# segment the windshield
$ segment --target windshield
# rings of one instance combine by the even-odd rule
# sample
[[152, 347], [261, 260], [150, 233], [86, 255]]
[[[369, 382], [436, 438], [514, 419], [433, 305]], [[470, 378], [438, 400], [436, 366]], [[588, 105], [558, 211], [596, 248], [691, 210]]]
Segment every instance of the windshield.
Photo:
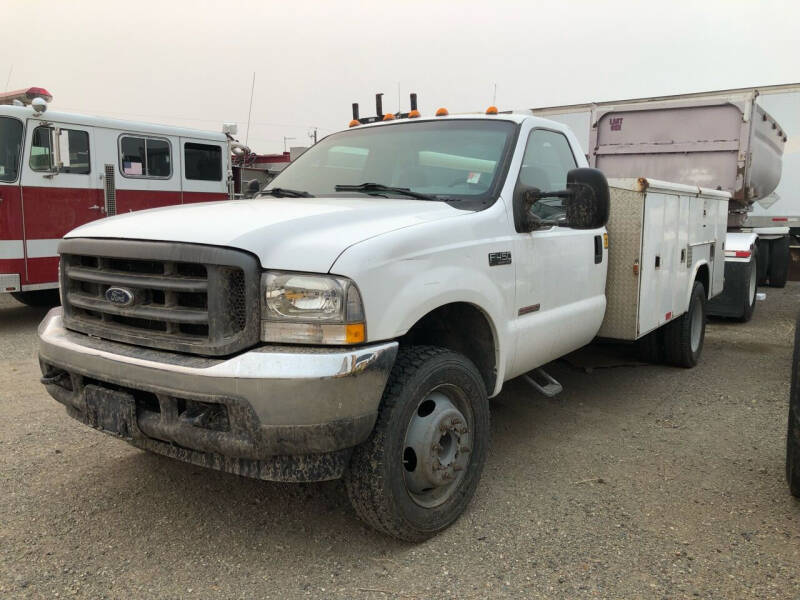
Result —
[[0, 182], [12, 182], [17, 179], [22, 138], [22, 124], [19, 120], [7, 117], [0, 117]]
[[484, 199], [496, 192], [517, 126], [510, 121], [465, 120], [407, 122], [345, 131], [329, 136], [310, 148], [276, 177], [267, 189], [301, 190], [315, 196], [361, 193], [380, 195], [395, 195], [392, 191], [370, 188], [360, 192], [351, 190], [336, 190], [336, 186], [356, 186], [366, 183], [399, 188], [444, 199]]

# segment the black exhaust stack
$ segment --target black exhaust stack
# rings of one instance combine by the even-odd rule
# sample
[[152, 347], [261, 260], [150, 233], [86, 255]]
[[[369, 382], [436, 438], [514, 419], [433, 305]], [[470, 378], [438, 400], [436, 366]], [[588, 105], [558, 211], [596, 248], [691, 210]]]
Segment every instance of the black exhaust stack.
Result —
[[352, 106], [352, 110], [353, 120], [359, 121], [359, 104], [357, 103], [353, 103]]
[[413, 111], [417, 110], [417, 94], [415, 93], [411, 93], [410, 96], [410, 110]]
[[376, 116], [377, 116], [379, 120], [383, 118], [384, 115], [382, 109], [382, 99], [383, 93], [377, 93], [376, 96]]

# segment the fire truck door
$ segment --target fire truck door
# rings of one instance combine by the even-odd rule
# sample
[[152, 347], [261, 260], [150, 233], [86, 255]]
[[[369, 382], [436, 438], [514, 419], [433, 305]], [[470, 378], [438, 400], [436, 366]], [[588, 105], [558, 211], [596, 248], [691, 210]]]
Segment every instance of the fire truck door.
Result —
[[26, 284], [31, 285], [57, 282], [57, 246], [63, 235], [82, 224], [105, 216], [100, 165], [93, 142], [93, 133], [91, 128], [30, 118], [28, 123], [22, 169], [22, 193], [26, 271]]

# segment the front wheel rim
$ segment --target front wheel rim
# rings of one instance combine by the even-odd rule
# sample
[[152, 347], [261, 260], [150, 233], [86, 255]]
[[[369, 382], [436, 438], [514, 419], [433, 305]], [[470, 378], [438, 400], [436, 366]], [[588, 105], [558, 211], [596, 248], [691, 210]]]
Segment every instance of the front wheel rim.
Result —
[[402, 454], [402, 465], [406, 490], [412, 500], [422, 508], [433, 508], [445, 503], [455, 494], [466, 474], [472, 456], [472, 420], [463, 395], [458, 390], [441, 387], [428, 393], [416, 407], [407, 425]]

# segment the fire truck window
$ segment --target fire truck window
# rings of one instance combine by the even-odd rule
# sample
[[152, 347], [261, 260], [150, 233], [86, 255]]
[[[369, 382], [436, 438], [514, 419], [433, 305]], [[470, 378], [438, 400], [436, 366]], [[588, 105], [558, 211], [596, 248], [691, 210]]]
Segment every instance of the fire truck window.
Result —
[[120, 144], [121, 160], [121, 167], [123, 175], [134, 176], [141, 176], [145, 175], [145, 162], [146, 158], [145, 141], [143, 138], [138, 138], [126, 136], [121, 138]]
[[0, 117], [0, 181], [5, 182], [12, 182], [16, 180], [19, 169], [19, 159], [22, 141], [22, 123], [18, 120], [6, 117]]
[[78, 130], [62, 130], [62, 135], [68, 135], [69, 149], [69, 165], [67, 165], [67, 161], [63, 159], [64, 165], [61, 169], [62, 173], [83, 174], [90, 174], [89, 136], [87, 132]]
[[[66, 136], [68, 152], [68, 156], [62, 156], [61, 161], [63, 165], [60, 169], [60, 173], [77, 174], [90, 174], [89, 136], [87, 132], [78, 130], [61, 129], [61, 136]], [[54, 171], [54, 154], [51, 147], [51, 127], [39, 126], [33, 131], [29, 163], [32, 170], [37, 171]]]
[[166, 140], [152, 139], [146, 139], [147, 175], [151, 177], [169, 177], [171, 173], [170, 152], [169, 144]]
[[31, 150], [29, 163], [32, 170], [37, 171], [52, 171], [50, 127], [41, 126], [34, 129], [32, 136]]
[[120, 141], [120, 159], [122, 174], [127, 177], [140, 177], [169, 178], [171, 174], [171, 158], [169, 142], [163, 139], [123, 136]]
[[186, 178], [194, 180], [217, 181], [222, 181], [222, 152], [220, 146], [194, 143], [186, 143], [184, 146], [184, 157]]

